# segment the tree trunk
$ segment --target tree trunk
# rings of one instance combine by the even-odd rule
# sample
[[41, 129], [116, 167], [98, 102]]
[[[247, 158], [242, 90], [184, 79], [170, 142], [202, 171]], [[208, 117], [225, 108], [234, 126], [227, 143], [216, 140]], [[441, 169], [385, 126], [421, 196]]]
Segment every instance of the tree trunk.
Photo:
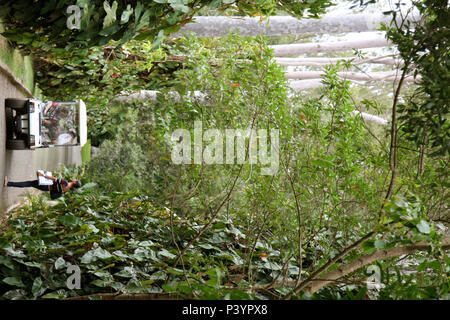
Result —
[[[259, 17], [252, 18], [248, 17], [201, 16], [195, 17], [195, 22], [186, 24], [177, 32], [170, 35], [173, 37], [180, 37], [184, 33], [194, 32], [198, 37], [216, 37], [225, 36], [235, 30], [239, 30], [240, 34], [247, 36], [254, 36], [258, 35], [273, 36], [304, 34], [334, 34], [352, 32], [359, 32], [376, 31], [380, 28], [382, 23], [389, 25], [392, 18], [390, 15], [377, 14], [350, 14], [339, 16], [324, 16], [320, 19], [305, 19], [299, 20], [290, 16], [272, 16], [267, 20], [261, 21]], [[413, 22], [418, 20], [409, 16], [409, 21]], [[400, 22], [400, 15], [397, 20]]]
[[377, 116], [363, 112], [357, 111], [356, 110], [352, 112], [354, 116], [359, 115], [366, 121], [373, 122], [382, 125], [386, 125], [388, 124], [388, 120], [385, 119], [378, 116]]
[[[392, 72], [383, 72], [367, 73], [345, 72], [337, 72], [337, 75], [341, 78], [352, 80], [365, 81], [373, 81], [377, 80], [392, 81], [397, 81], [400, 79], [400, 75], [398, 75]], [[317, 79], [322, 77], [326, 73], [323, 71], [296, 71], [294, 72], [288, 72], [285, 74], [286, 78], [291, 79]], [[404, 81], [411, 82], [420, 81], [422, 77], [418, 76], [415, 78], [412, 76], [406, 76]]]
[[303, 54], [309, 54], [329, 52], [344, 51], [355, 49], [369, 48], [391, 46], [393, 43], [382, 37], [378, 37], [380, 38], [376, 38], [365, 40], [341, 41], [337, 42], [315, 43], [292, 44], [282, 45], [274, 45], [270, 46], [274, 51], [274, 56], [279, 57], [296, 55]]
[[292, 81], [289, 83], [291, 88], [296, 91], [300, 91], [317, 88], [324, 87], [325, 85], [322, 81], [321, 79], [313, 79], [309, 80], [302, 80]]
[[323, 66], [331, 64], [335, 64], [339, 61], [350, 61], [354, 65], [365, 64], [365, 63], [403, 66], [403, 60], [390, 57], [379, 57], [363, 59], [359, 59], [354, 57], [343, 57], [337, 58], [317, 57], [311, 58], [275, 58], [275, 60], [279, 65], [284, 66]]
[[[154, 90], [140, 90], [139, 92], [133, 93], [128, 95], [124, 94], [113, 99], [113, 102], [120, 102], [129, 103], [135, 101], [144, 101], [156, 103], [158, 100], [158, 96], [161, 92]], [[205, 105], [209, 104], [207, 95], [199, 91], [195, 91], [192, 93], [191, 101], [201, 104]], [[169, 93], [174, 102], [181, 102], [181, 97], [178, 92], [173, 91]]]

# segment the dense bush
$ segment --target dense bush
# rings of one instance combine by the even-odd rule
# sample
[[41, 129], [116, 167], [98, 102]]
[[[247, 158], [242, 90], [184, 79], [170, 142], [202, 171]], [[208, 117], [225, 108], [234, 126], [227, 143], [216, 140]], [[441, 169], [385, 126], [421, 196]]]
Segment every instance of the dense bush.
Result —
[[[1, 288], [4, 298], [60, 298], [103, 293], [153, 293], [172, 292], [185, 297], [209, 298], [416, 299], [448, 299], [450, 267], [448, 229], [448, 155], [439, 153], [433, 158], [412, 140], [407, 127], [397, 123], [396, 108], [400, 100], [401, 86], [397, 87], [392, 106], [353, 98], [348, 82], [339, 78], [336, 72], [349, 67], [349, 62], [327, 67], [319, 97], [289, 92], [283, 72], [273, 59], [265, 38], [246, 39], [237, 34], [221, 39], [200, 39], [189, 36], [163, 45], [159, 53], [141, 43], [128, 43], [130, 51], [116, 61], [100, 63], [101, 67], [91, 65], [90, 57], [79, 62], [98, 75], [90, 80], [95, 81], [123, 65], [137, 83], [154, 72], [161, 77], [146, 87], [160, 90], [157, 101], [124, 100], [120, 103], [103, 94], [137, 89], [105, 81], [89, 92], [89, 83], [81, 83], [74, 91], [86, 88], [86, 96], [99, 103], [91, 108], [90, 135], [100, 147], [98, 155], [85, 167], [75, 169], [86, 185], [80, 190], [67, 195], [52, 207], [41, 198], [31, 199], [31, 204], [18, 210], [0, 237], [0, 269], [3, 276]], [[275, 175], [262, 175], [263, 164], [217, 164], [193, 163], [175, 165], [172, 160], [172, 132], [185, 128], [193, 137], [194, 121], [202, 121], [203, 130], [214, 128], [220, 130], [254, 128], [279, 131], [279, 166]], [[374, 112], [392, 110], [390, 128], [370, 125], [354, 114], [355, 110]], [[81, 267], [83, 279], [81, 289], [69, 291], [65, 283], [67, 262]], [[130, 55], [142, 54], [141, 49], [151, 57], [126, 64]], [[89, 52], [99, 60], [105, 58], [105, 51], [91, 48]], [[378, 290], [368, 289], [367, 277], [377, 280]], [[204, 101], [193, 98], [195, 90], [204, 93]], [[247, 161], [249, 147], [247, 139], [245, 145]], [[169, 62], [168, 56], [179, 58]]]

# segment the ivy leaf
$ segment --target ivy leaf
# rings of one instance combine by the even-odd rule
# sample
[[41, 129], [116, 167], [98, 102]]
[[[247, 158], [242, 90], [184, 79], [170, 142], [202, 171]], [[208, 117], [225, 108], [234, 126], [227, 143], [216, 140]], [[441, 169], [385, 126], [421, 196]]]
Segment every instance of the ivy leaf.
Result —
[[55, 269], [58, 270], [62, 268], [66, 265], [66, 261], [61, 257], [59, 257], [55, 262]]
[[11, 269], [14, 269], [14, 265], [11, 259], [7, 257], [3, 256], [0, 256], [0, 263], [1, 265], [5, 265], [7, 267]]
[[26, 258], [26, 257], [21, 250], [15, 250], [11, 247], [9, 247], [4, 248], [4, 249], [9, 256], [20, 258]]
[[47, 294], [41, 297], [43, 299], [63, 299], [67, 297], [67, 292], [65, 290], [61, 289]]
[[166, 249], [163, 249], [157, 253], [162, 256], [167, 258], [172, 259], [176, 257], [177, 256], [171, 253], [167, 250]]
[[134, 268], [128, 266], [126, 267], [125, 267], [120, 271], [114, 274], [115, 276], [127, 278], [132, 278], [136, 277], [136, 270], [135, 272]]
[[89, 264], [95, 262], [99, 260], [105, 260], [113, 257], [107, 250], [100, 248], [96, 248], [98, 249], [91, 250], [84, 254], [81, 259], [81, 263], [85, 264]]
[[19, 287], [25, 287], [25, 286], [20, 278], [14, 277], [7, 277], [3, 279], [3, 282], [9, 285]]
[[131, 279], [127, 284], [122, 290], [123, 292], [130, 293], [149, 293], [150, 291], [150, 289], [142, 286], [141, 282], [137, 281], [138, 280]]
[[37, 277], [34, 281], [32, 287], [32, 293], [34, 297], [37, 297], [41, 295], [45, 292], [46, 289], [47, 288], [43, 287], [43, 282], [41, 278], [42, 277]]
[[109, 279], [97, 279], [93, 281], [90, 284], [100, 287], [109, 287], [113, 282], [113, 280]]
[[[42, 270], [45, 270], [45, 265], [37, 262], [32, 261], [28, 261], [22, 262], [24, 261], [18, 261], [20, 262], [27, 266], [32, 267], [38, 268]], [[17, 259], [16, 259], [17, 261], [19, 260]]]
[[416, 225], [417, 228], [420, 232], [425, 234], [429, 234], [431, 231], [429, 224], [426, 221], [422, 220]]
[[6, 299], [12, 300], [16, 300], [23, 299], [25, 296], [26, 298], [26, 291], [22, 289], [14, 289], [16, 290], [11, 290], [5, 293], [2, 297]]

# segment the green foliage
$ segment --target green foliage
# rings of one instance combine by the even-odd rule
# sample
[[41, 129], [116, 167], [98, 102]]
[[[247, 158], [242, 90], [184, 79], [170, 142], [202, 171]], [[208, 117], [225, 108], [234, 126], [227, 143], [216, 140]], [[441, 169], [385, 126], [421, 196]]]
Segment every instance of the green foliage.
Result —
[[[32, 207], [25, 206], [18, 212], [19, 216], [10, 220], [0, 236], [0, 266], [1, 276], [0, 293], [4, 299], [56, 299], [111, 291], [123, 293], [152, 293], [175, 292], [181, 296], [207, 299], [230, 298], [235, 299], [264, 298], [247, 292], [247, 284], [238, 280], [243, 253], [249, 248], [245, 238], [233, 221], [224, 218], [216, 221], [212, 228], [184, 255], [182, 265], [173, 266], [178, 248], [206, 222], [201, 220], [188, 223], [175, 215], [171, 225], [170, 210], [153, 206], [146, 196], [135, 194], [112, 193], [108, 196], [102, 195], [94, 190], [83, 187], [51, 207], [39, 199], [34, 198]], [[274, 250], [267, 251], [268, 243], [262, 242], [254, 255], [255, 265], [259, 268], [261, 277], [270, 280], [280, 257]], [[79, 266], [81, 270], [81, 288], [69, 290], [65, 284], [69, 275], [66, 271], [69, 265]], [[267, 258], [260, 258], [261, 251], [267, 253]]]
[[[89, 169], [94, 180], [101, 181], [106, 190], [113, 190], [118, 188], [117, 181], [129, 176], [120, 185], [125, 189], [140, 186], [142, 190], [154, 190], [156, 194], [162, 198], [167, 196], [167, 184], [176, 179], [174, 175], [180, 170], [187, 173], [186, 179], [197, 179], [201, 170], [197, 165], [190, 168], [176, 168], [170, 162], [171, 150], [170, 134], [176, 129], [186, 128], [192, 131], [194, 120], [202, 120], [204, 129], [211, 128], [247, 128], [255, 117], [254, 127], [266, 128], [289, 128], [281, 119], [285, 117], [287, 101], [284, 76], [274, 62], [268, 62], [270, 52], [264, 39], [245, 39], [237, 35], [233, 35], [226, 38], [202, 40], [194, 37], [187, 37], [174, 43], [167, 49], [171, 56], [185, 57], [181, 66], [174, 71], [168, 88], [164, 90], [157, 103], [145, 102], [137, 102], [129, 104], [115, 104], [109, 107], [107, 115], [108, 125], [101, 129], [110, 130], [108, 134], [117, 139], [105, 142], [97, 158], [93, 159]], [[189, 97], [196, 89], [208, 94], [208, 105], [193, 101]], [[170, 96], [163, 94], [170, 90], [179, 92], [183, 99], [179, 102], [171, 101]], [[227, 165], [223, 177], [236, 168]], [[208, 169], [219, 172], [219, 167]], [[256, 82], [260, 83], [259, 87], [253, 86]], [[271, 99], [265, 99], [269, 95]]]
[[[3, 63], [7, 65], [16, 77], [21, 80], [24, 85], [32, 92], [36, 95], [34, 80], [33, 67], [33, 62], [30, 56], [22, 56], [19, 50], [12, 48], [3, 37], [0, 37], [0, 59]], [[1, 29], [1, 20], [0, 22], [0, 31]]]
[[[270, 56], [263, 39], [251, 40], [234, 35], [224, 39], [202, 40], [191, 37], [179, 41], [171, 46], [172, 55], [189, 56], [173, 74], [170, 91], [177, 90], [183, 98], [176, 103], [167, 95], [161, 95], [157, 103], [136, 102], [114, 106], [110, 123], [116, 123], [118, 130], [114, 140], [103, 142], [98, 158], [94, 158], [89, 168], [89, 179], [99, 182], [104, 191], [140, 189], [141, 193], [147, 194], [156, 205], [171, 208], [179, 216], [190, 221], [203, 217], [210, 217], [230, 186], [230, 181], [239, 174], [232, 199], [219, 217], [231, 217], [234, 222], [242, 221], [242, 231], [252, 248], [258, 248], [262, 239], [270, 240], [270, 250], [276, 247], [277, 255], [293, 255], [301, 264], [305, 276], [368, 232], [375, 230], [377, 235], [362, 245], [362, 250], [353, 252], [342, 263], [352, 261], [362, 254], [370, 254], [379, 249], [390, 248], [422, 241], [439, 241], [431, 220], [431, 208], [445, 203], [446, 184], [435, 183], [436, 194], [419, 189], [415, 175], [408, 170], [417, 160], [417, 153], [402, 149], [398, 171], [398, 187], [413, 191], [418, 195], [404, 200], [400, 194], [387, 204], [383, 204], [383, 185], [388, 172], [388, 139], [382, 129], [375, 134], [357, 117], [352, 116], [355, 108], [370, 108], [375, 104], [365, 101], [356, 104], [350, 93], [349, 84], [337, 77], [337, 72], [349, 65], [343, 64], [328, 68], [323, 81], [327, 84], [319, 98], [298, 95], [286, 100], [285, 81], [276, 65], [268, 64], [266, 59]], [[192, 121], [202, 118], [204, 128], [244, 128], [250, 126], [254, 110], [258, 110], [255, 122], [257, 126], [269, 125], [280, 129], [280, 169], [274, 177], [264, 177], [258, 174], [259, 165], [244, 165], [240, 175], [237, 165], [211, 166], [188, 165], [176, 166], [170, 163], [170, 135], [175, 129], [185, 128], [192, 133]], [[252, 259], [253, 254], [251, 250], [243, 257], [244, 265], [249, 267], [247, 281], [254, 284], [264, 280], [259, 273], [264, 266], [271, 265], [274, 270], [286, 270], [282, 263], [257, 264]], [[337, 287], [320, 292], [312, 298], [325, 298], [327, 291], [336, 298], [359, 298], [367, 293], [359, 285], [341, 289]], [[437, 181], [439, 161], [425, 163], [427, 175], [420, 182], [426, 184]], [[187, 98], [193, 90], [208, 92], [208, 106]], [[299, 235], [304, 240], [303, 254], [299, 256]], [[277, 287], [276, 294], [287, 294], [290, 289]], [[399, 292], [391, 298], [401, 298], [403, 293]], [[384, 206], [385, 215], [380, 215], [380, 208]], [[390, 228], [388, 224], [396, 222], [396, 228]]]
[[[428, 147], [432, 156], [441, 155], [448, 155], [450, 150], [450, 133], [449, 116], [450, 110], [449, 105], [450, 97], [448, 88], [450, 84], [450, 42], [450, 31], [447, 26], [450, 16], [450, 9], [446, 0], [434, 1], [423, 0], [414, 3], [423, 18], [421, 23], [415, 26], [408, 24], [388, 29], [387, 36], [397, 45], [401, 56], [406, 63], [403, 68], [414, 71], [415, 76], [421, 74], [422, 78], [415, 93], [403, 104], [399, 105], [401, 129], [410, 140], [414, 141], [416, 145]], [[394, 20], [398, 14], [394, 12]]]
[[82, 147], [81, 152], [82, 162], [83, 164], [87, 164], [90, 161], [91, 157], [91, 143], [89, 139], [88, 139], [85, 145]]
[[[442, 155], [426, 159], [412, 147], [403, 121], [397, 143], [396, 175], [392, 198], [385, 195], [391, 170], [389, 163], [390, 133], [383, 128], [374, 129], [354, 114], [354, 110], [377, 111], [389, 108], [379, 101], [354, 99], [348, 82], [339, 78], [336, 72], [350, 68], [348, 62], [327, 67], [320, 96], [289, 92], [283, 72], [274, 60], [266, 38], [249, 39], [234, 34], [222, 39], [200, 39], [190, 36], [161, 44], [131, 41], [120, 47], [91, 47], [68, 52], [39, 47], [48, 59], [40, 69], [49, 71], [38, 75], [42, 82], [50, 83], [45, 90], [62, 96], [84, 97], [89, 106], [89, 133], [93, 145], [100, 145], [99, 153], [87, 166], [62, 169], [61, 176], [82, 178], [83, 186], [80, 190], [67, 194], [52, 207], [42, 198], [32, 198], [30, 205], [17, 210], [0, 237], [1, 292], [6, 299], [60, 298], [106, 292], [139, 293], [174, 293], [184, 298], [217, 299], [248, 299], [283, 298], [290, 295], [293, 283], [303, 280], [368, 234], [367, 240], [332, 263], [329, 270], [340, 270], [350, 263], [374, 252], [425, 242], [430, 244], [428, 250], [411, 256], [412, 265], [409, 270], [395, 257], [377, 263], [381, 284], [375, 292], [364, 282], [372, 269], [361, 268], [312, 295], [302, 293], [292, 298], [313, 299], [415, 299], [448, 297], [449, 260], [440, 243], [448, 220], [448, 160]], [[176, 129], [187, 129], [193, 137], [193, 123], [201, 120], [203, 129], [252, 128], [280, 130], [279, 169], [274, 176], [261, 176], [262, 164], [238, 164], [216, 165], [197, 164], [175, 165], [171, 162], [172, 134]], [[125, 25], [132, 20], [136, 7], [102, 2], [108, 14], [98, 23], [107, 30], [113, 30], [119, 13]], [[112, 95], [152, 88], [161, 92], [156, 102], [144, 101], [111, 102]], [[79, 265], [82, 271], [82, 289], [69, 291], [65, 285], [67, 263]], [[187, 8], [163, 1], [154, 2], [181, 12]], [[194, 99], [194, 91], [206, 93], [205, 102]], [[60, 68], [67, 65], [74, 69], [65, 78]], [[173, 99], [173, 92], [179, 93], [179, 99]]]
[[[308, 2], [287, 0], [280, 1], [268, 0], [249, 1], [219, 0], [212, 1], [174, 0], [147, 1], [135, 0], [125, 2], [119, 1], [89, 0], [79, 0], [75, 3], [82, 9], [80, 29], [67, 29], [67, 20], [71, 18], [67, 10], [70, 5], [74, 5], [73, 1], [65, 0], [38, 1], [30, 0], [11, 1], [3, 0], [0, 4], [0, 17], [4, 22], [6, 31], [2, 34], [11, 40], [15, 41], [31, 51], [35, 48], [47, 46], [54, 46], [59, 49], [66, 49], [70, 51], [75, 48], [107, 45], [112, 40], [123, 44], [132, 39], [156, 41], [165, 35], [176, 31], [186, 23], [190, 21], [196, 12], [203, 8], [222, 9], [230, 8], [237, 12], [247, 15], [261, 15], [268, 16], [274, 13], [277, 8], [292, 14], [301, 16], [306, 11], [311, 15], [316, 16], [332, 3], [328, 0], [306, 1]], [[33, 10], [28, 9], [33, 6]]]
[[52, 48], [42, 49], [36, 62], [37, 71], [36, 80], [42, 91], [53, 99], [70, 100], [82, 98], [86, 101], [106, 100], [111, 99], [120, 92], [128, 92], [155, 87], [158, 82], [158, 78], [153, 78], [150, 72], [153, 60], [159, 60], [165, 58], [162, 49], [155, 50], [149, 42], [130, 41], [119, 49], [112, 47], [94, 47], [83, 49], [69, 50]]

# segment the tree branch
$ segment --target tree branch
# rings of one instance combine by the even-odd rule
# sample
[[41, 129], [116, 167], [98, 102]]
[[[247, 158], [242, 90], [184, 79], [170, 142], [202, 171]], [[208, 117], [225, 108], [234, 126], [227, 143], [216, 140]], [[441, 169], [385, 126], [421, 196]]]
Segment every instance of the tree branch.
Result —
[[[320, 279], [316, 279], [303, 289], [312, 294], [316, 292], [331, 282], [333, 282], [340, 278], [345, 276], [367, 265], [371, 264], [375, 261], [388, 258], [415, 253], [417, 251], [424, 251], [428, 249], [430, 245], [429, 243], [418, 243], [420, 244], [399, 247], [395, 247], [390, 249], [378, 250], [372, 254], [363, 256], [330, 272], [327, 273], [322, 277], [327, 280]], [[442, 248], [446, 250], [450, 249], [450, 236], [442, 241]]]

